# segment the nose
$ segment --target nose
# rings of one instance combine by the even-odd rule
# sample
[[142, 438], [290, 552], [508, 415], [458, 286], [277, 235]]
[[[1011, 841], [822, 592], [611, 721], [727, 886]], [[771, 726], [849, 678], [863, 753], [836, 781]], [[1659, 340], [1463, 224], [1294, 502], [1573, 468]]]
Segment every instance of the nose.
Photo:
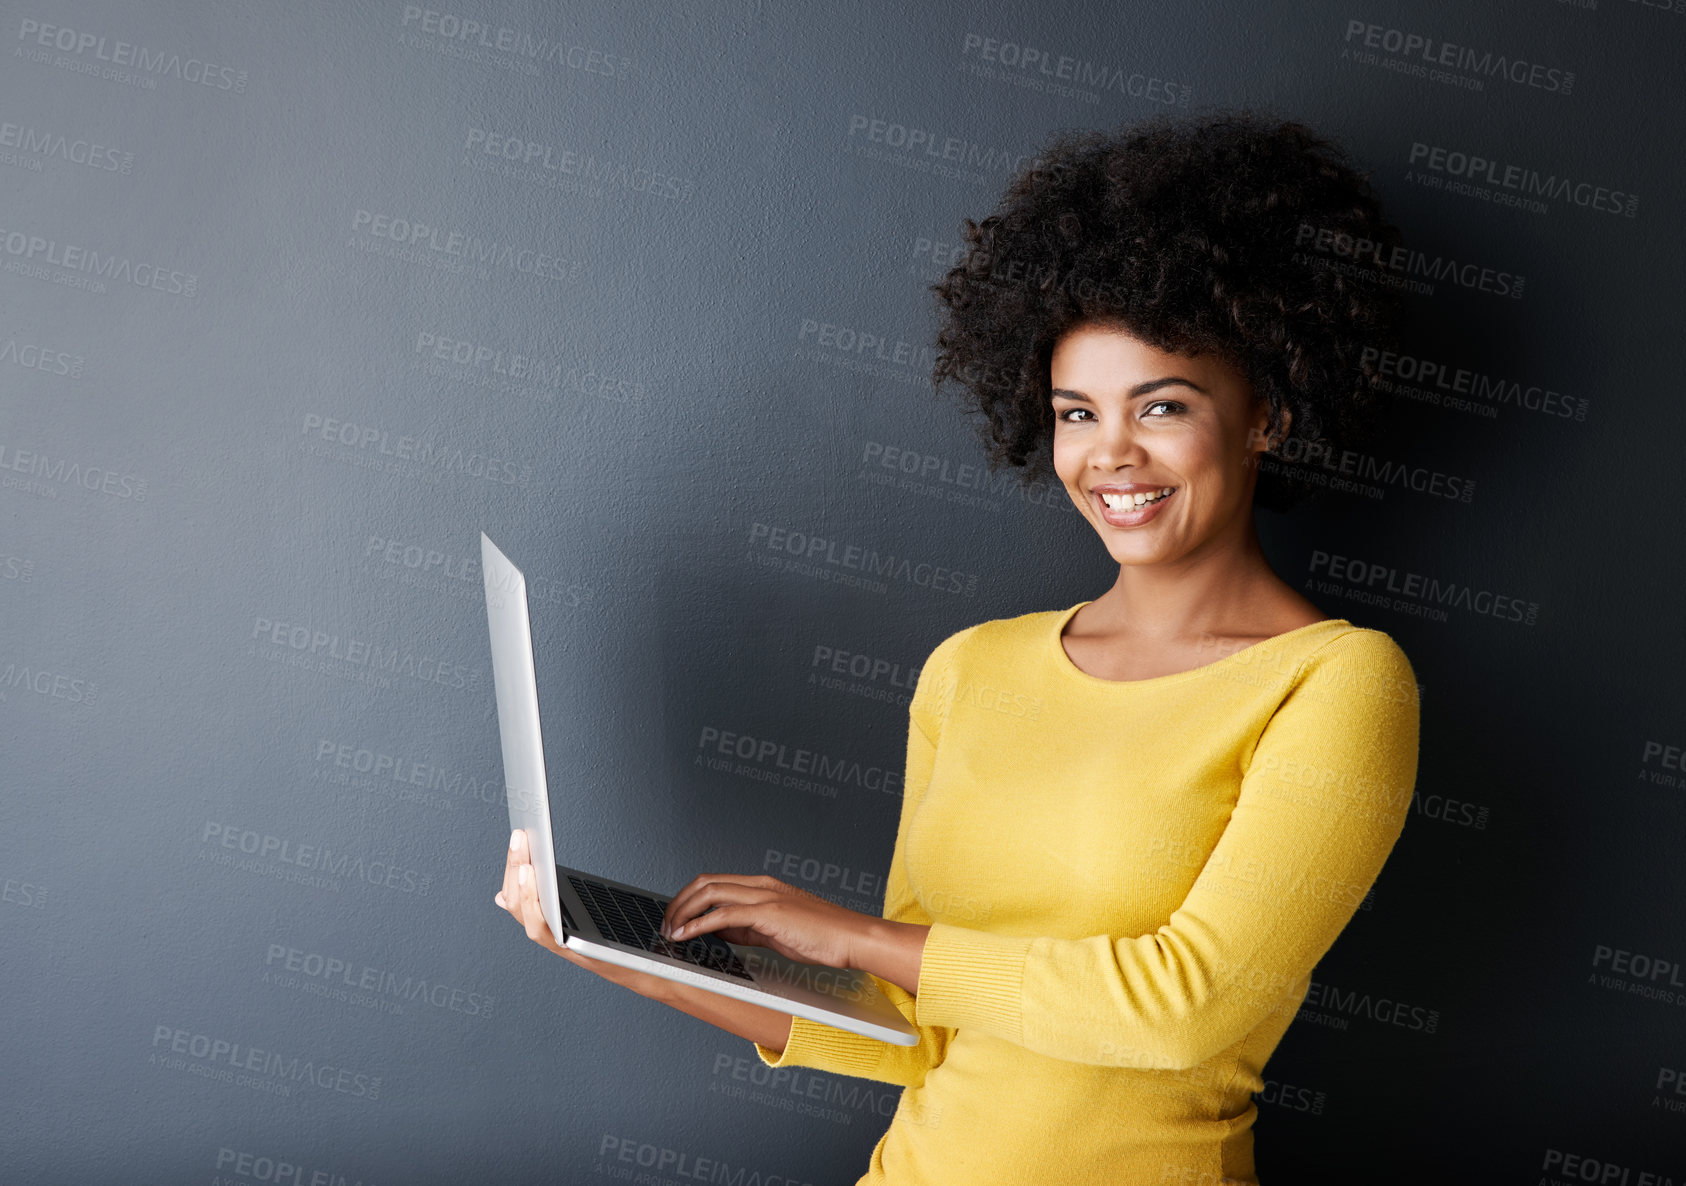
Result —
[[1108, 471], [1115, 471], [1125, 466], [1143, 467], [1148, 459], [1147, 450], [1139, 435], [1135, 431], [1130, 416], [1112, 417], [1092, 439], [1089, 462], [1092, 468]]

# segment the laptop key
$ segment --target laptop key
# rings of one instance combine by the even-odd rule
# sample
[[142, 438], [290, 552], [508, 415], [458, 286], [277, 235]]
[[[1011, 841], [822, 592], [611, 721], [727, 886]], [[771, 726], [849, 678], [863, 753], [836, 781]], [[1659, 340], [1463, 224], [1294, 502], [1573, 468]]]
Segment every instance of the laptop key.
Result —
[[630, 922], [648, 927], [653, 930], [659, 929], [661, 915], [648, 900], [617, 890], [612, 890], [615, 901]]
[[645, 897], [591, 880], [570, 876], [569, 880], [600, 932], [620, 943], [746, 980], [753, 979], [729, 946], [711, 935], [697, 936], [678, 945], [660, 935], [660, 922], [670, 900]]

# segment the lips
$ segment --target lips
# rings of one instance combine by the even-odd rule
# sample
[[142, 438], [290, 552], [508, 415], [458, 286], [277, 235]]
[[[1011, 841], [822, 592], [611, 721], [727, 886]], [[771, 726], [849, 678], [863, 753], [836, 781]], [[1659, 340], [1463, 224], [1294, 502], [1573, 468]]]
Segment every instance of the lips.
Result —
[[1109, 508], [1115, 510], [1127, 510], [1161, 500], [1174, 492], [1175, 487], [1161, 486], [1151, 488], [1139, 487], [1134, 490], [1121, 490], [1105, 487], [1098, 487], [1095, 491]]
[[[1091, 492], [1103, 520], [1111, 525], [1121, 527], [1135, 527], [1149, 522], [1157, 515], [1164, 504], [1174, 500], [1180, 488], [1143, 483], [1109, 484], [1093, 488]], [[1127, 509], [1108, 506], [1105, 496], [1133, 496], [1139, 494], [1155, 494], [1167, 488], [1171, 492], [1140, 504], [1133, 504]]]

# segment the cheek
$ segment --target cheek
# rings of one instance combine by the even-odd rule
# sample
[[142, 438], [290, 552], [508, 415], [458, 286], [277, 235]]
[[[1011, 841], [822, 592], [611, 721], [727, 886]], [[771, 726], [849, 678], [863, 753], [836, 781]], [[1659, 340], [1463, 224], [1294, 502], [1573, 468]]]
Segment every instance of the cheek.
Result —
[[1222, 471], [1229, 456], [1227, 449], [1228, 441], [1218, 432], [1200, 432], [1190, 434], [1183, 438], [1168, 442], [1162, 452], [1165, 460], [1185, 474], [1214, 473]]
[[1052, 450], [1053, 462], [1056, 473], [1064, 483], [1069, 485], [1075, 475], [1081, 472], [1083, 459], [1077, 446], [1067, 437], [1057, 433], [1053, 438]]

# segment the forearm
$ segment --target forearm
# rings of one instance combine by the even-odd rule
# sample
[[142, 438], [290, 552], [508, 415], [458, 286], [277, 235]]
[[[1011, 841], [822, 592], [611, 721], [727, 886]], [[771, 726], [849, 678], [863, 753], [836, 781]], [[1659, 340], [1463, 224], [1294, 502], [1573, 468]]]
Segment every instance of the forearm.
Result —
[[[789, 1014], [678, 982], [662, 979], [652, 996], [676, 1009], [776, 1052], [782, 1052], [789, 1042], [793, 1020]], [[910, 995], [914, 995], [918, 985], [922, 953], [930, 926], [875, 919], [861, 934], [853, 952], [852, 966], [903, 988]]]
[[884, 919], [872, 919], [863, 926], [851, 949], [850, 966], [870, 973], [901, 988], [910, 995], [917, 995], [924, 946], [930, 930], [929, 924], [902, 923]]
[[776, 1051], [783, 1051], [789, 1039], [793, 1017], [789, 1014], [678, 982], [663, 980], [657, 999], [681, 1011], [731, 1033]]

